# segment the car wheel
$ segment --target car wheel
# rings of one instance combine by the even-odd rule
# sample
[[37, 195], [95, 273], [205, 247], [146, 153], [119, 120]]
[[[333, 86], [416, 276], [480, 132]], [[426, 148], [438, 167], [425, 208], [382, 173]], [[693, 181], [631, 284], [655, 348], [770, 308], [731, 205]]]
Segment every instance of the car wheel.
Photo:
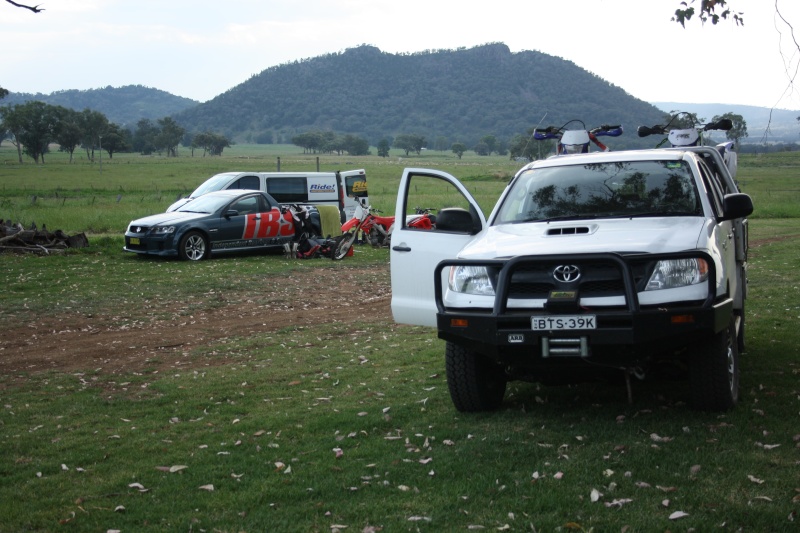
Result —
[[735, 320], [731, 319], [729, 326], [693, 349], [690, 354], [689, 372], [692, 408], [707, 411], [724, 411], [732, 408], [737, 404], [739, 393], [739, 356]]
[[357, 231], [352, 231], [342, 235], [338, 240], [332, 256], [332, 260], [340, 260], [345, 257], [352, 246], [355, 240], [357, 235]]
[[198, 261], [207, 257], [210, 250], [207, 237], [199, 231], [190, 231], [181, 238], [178, 249], [179, 257], [183, 260]]
[[446, 345], [446, 372], [449, 391], [453, 402], [457, 410], [463, 412], [477, 412], [497, 409], [502, 403], [507, 384], [507, 379], [502, 367], [485, 356], [449, 342]]

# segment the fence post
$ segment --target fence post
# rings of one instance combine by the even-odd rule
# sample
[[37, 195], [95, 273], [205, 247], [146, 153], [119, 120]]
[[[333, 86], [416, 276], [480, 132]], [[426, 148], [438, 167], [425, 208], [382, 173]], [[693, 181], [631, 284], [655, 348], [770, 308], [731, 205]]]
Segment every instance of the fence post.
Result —
[[277, 158], [277, 171], [280, 172], [281, 168], [281, 164], [280, 157], [279, 155]]

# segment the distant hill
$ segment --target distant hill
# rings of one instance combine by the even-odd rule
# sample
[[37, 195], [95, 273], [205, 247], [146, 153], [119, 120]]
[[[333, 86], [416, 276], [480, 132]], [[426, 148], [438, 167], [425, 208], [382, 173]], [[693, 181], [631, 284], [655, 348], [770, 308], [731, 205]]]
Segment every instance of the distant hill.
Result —
[[[295, 61], [267, 69], [203, 104], [153, 88], [135, 85], [87, 90], [65, 90], [48, 94], [10, 93], [0, 104], [4, 106], [35, 100], [79, 110], [87, 108], [104, 113], [110, 121], [133, 129], [141, 118], [156, 120], [170, 115], [191, 132], [214, 131], [236, 141], [290, 143], [293, 136], [313, 129], [361, 135], [374, 146], [382, 139], [408, 133], [424, 135], [431, 147], [438, 138], [472, 147], [485, 135], [493, 135], [502, 142], [535, 126], [562, 125], [573, 119], [582, 120], [588, 128], [604, 124], [623, 124], [626, 134], [609, 140], [610, 149], [653, 147], [653, 138], [639, 139], [635, 133], [639, 125], [664, 124], [666, 112], [689, 111], [704, 119], [730, 112], [742, 115], [747, 123], [749, 136], [744, 143], [791, 142], [800, 141], [800, 112], [739, 105], [657, 102], [653, 104], [634, 98], [622, 89], [563, 59], [534, 51], [511, 52], [505, 44], [493, 43], [467, 49], [429, 51], [410, 54], [391, 54], [366, 45], [336, 53]], [[764, 138], [769, 123], [769, 136]]]
[[492, 134], [499, 140], [506, 140], [535, 126], [561, 125], [572, 119], [581, 119], [589, 128], [603, 124], [623, 124], [629, 133], [608, 143], [613, 148], [644, 145], [635, 135], [637, 125], [657, 122], [664, 116], [656, 107], [633, 97], [620, 88], [563, 59], [533, 51], [511, 53], [506, 44], [494, 43], [467, 49], [432, 51], [410, 54], [389, 54], [369, 45], [269, 68], [211, 100], [176, 114], [176, 120], [191, 131], [211, 130], [236, 139], [273, 136], [275, 142], [287, 142], [298, 133], [311, 130], [329, 130], [363, 136], [374, 146], [383, 138], [408, 133], [423, 134], [431, 145], [438, 137], [472, 146], [483, 136]]
[[668, 113], [672, 111], [682, 111], [697, 114], [698, 118], [710, 122], [714, 116], [719, 116], [729, 112], [743, 116], [747, 125], [748, 137], [741, 142], [745, 143], [796, 142], [800, 141], [800, 123], [797, 119], [800, 115], [800, 110], [795, 111], [742, 105], [716, 104], [697, 104], [666, 102], [653, 102], [655, 106]]
[[197, 105], [197, 101], [173, 95], [167, 92], [138, 85], [130, 85], [118, 88], [109, 87], [89, 90], [64, 90], [49, 94], [11, 93], [0, 101], [0, 105], [4, 106], [24, 103], [33, 100], [41, 101], [51, 105], [58, 105], [80, 111], [87, 108], [103, 113], [112, 122], [133, 129], [139, 120], [145, 118], [154, 120], [168, 116]]

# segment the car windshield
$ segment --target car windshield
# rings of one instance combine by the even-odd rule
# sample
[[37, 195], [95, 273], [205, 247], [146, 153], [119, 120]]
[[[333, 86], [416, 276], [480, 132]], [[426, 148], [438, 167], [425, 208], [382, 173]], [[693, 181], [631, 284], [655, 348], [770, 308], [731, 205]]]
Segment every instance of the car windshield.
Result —
[[497, 224], [563, 219], [656, 216], [690, 216], [703, 214], [691, 169], [685, 162], [672, 160], [665, 161], [630, 161], [547, 167], [528, 170], [516, 179], [499, 210], [496, 220]]
[[213, 213], [231, 202], [232, 198], [228, 196], [204, 195], [191, 201], [180, 207], [177, 211], [183, 212], [206, 213]]
[[207, 193], [220, 190], [230, 181], [230, 175], [224, 174], [219, 174], [210, 178], [203, 183], [191, 193], [190, 197], [195, 198]]

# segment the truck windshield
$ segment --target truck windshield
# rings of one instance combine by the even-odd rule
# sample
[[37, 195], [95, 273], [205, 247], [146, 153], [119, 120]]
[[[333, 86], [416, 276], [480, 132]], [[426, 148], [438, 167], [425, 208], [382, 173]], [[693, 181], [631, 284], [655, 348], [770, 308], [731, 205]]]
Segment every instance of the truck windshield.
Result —
[[562, 219], [657, 216], [693, 216], [703, 214], [692, 171], [684, 161], [634, 161], [612, 162], [539, 168], [526, 171], [514, 183], [498, 213], [495, 223], [499, 224]]

